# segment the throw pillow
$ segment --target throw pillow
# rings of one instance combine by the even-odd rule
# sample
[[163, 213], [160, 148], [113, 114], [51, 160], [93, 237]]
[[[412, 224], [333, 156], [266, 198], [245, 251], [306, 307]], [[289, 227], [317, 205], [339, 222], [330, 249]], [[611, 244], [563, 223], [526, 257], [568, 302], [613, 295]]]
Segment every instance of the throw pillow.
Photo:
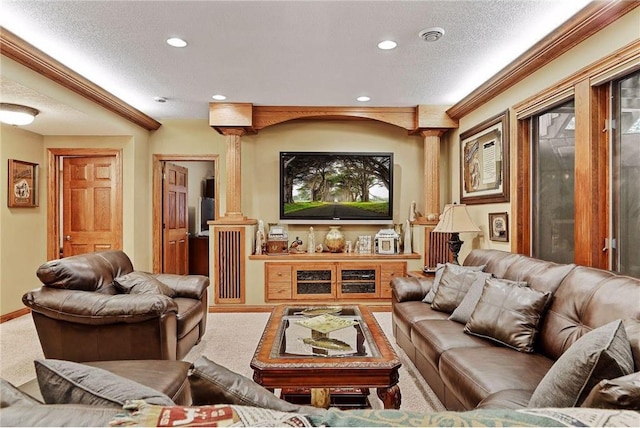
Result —
[[129, 412], [118, 415], [109, 422], [109, 426], [173, 427], [186, 427], [190, 426], [207, 427], [223, 427], [227, 426], [240, 427], [309, 427], [313, 426], [305, 415], [292, 412], [284, 412], [252, 407], [222, 404], [218, 405], [190, 406], [171, 406], [171, 407], [151, 405], [139, 400], [128, 402], [124, 409]]
[[4, 408], [12, 406], [33, 406], [41, 404], [38, 400], [23, 392], [12, 384], [4, 379], [0, 379], [0, 408]]
[[162, 294], [172, 298], [176, 296], [175, 292], [172, 288], [158, 280], [150, 273], [138, 271], [134, 271], [124, 275], [120, 276], [114, 279], [114, 284], [119, 291], [123, 293], [134, 294]]
[[551, 293], [538, 291], [529, 287], [525, 283], [493, 278], [489, 278], [485, 282], [481, 296], [477, 304], [464, 328], [464, 332], [492, 340], [522, 352], [533, 352], [540, 321], [547, 306]]
[[422, 302], [431, 304], [436, 293], [444, 270], [445, 264], [438, 263], [436, 268], [432, 285], [430, 290], [425, 296], [422, 301]]
[[212, 361], [202, 355], [193, 363], [189, 377], [193, 405], [228, 404], [233, 404], [258, 407], [287, 412], [296, 412], [305, 409], [304, 413], [316, 413], [318, 409], [308, 406], [301, 406], [290, 403], [279, 398], [274, 394], [252, 380], [234, 372]]
[[600, 381], [591, 391], [580, 407], [600, 408], [640, 410], [640, 372], [636, 372], [631, 374], [614, 379]]
[[466, 274], [473, 277], [473, 282], [468, 291], [458, 306], [452, 313], [449, 319], [463, 324], [467, 323], [481, 296], [484, 286], [486, 280], [492, 277], [492, 273], [478, 272], [470, 272]]
[[425, 303], [432, 303], [439, 286], [445, 267], [449, 266], [454, 274], [463, 271], [483, 271], [486, 267], [486, 265], [474, 266], [462, 266], [450, 263], [445, 264], [437, 264], [436, 269], [435, 275], [432, 286], [429, 292], [422, 301]]
[[439, 283], [438, 289], [434, 296], [431, 308], [438, 311], [450, 313], [458, 306], [473, 283], [474, 277], [472, 272], [456, 270], [446, 265]]
[[69, 361], [46, 359], [35, 361], [36, 375], [41, 392], [46, 404], [87, 404], [106, 407], [121, 407], [128, 400], [141, 399], [153, 404], [166, 405], [171, 405], [175, 404], [169, 397], [160, 392], [123, 377], [114, 374], [106, 370]]
[[621, 321], [617, 320], [595, 329], [581, 337], [562, 354], [543, 378], [534, 391], [528, 406], [535, 408], [549, 407], [573, 407], [581, 404], [593, 387], [603, 379], [612, 379], [632, 373], [634, 364], [629, 343]]

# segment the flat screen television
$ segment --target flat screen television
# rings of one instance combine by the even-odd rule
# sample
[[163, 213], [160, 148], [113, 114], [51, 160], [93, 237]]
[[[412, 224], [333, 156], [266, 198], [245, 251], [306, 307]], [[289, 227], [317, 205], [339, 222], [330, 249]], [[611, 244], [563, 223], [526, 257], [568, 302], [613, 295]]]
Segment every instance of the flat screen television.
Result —
[[351, 152], [280, 152], [280, 222], [285, 223], [357, 223], [388, 224], [393, 222], [393, 153]]

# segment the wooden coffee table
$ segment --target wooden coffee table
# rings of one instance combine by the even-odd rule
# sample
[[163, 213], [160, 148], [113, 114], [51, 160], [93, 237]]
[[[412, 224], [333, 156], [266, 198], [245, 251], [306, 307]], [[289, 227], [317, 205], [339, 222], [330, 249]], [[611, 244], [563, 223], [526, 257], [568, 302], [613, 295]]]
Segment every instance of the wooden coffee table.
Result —
[[374, 317], [367, 307], [362, 305], [344, 305], [339, 313], [330, 314], [342, 319], [341, 323], [353, 325], [326, 332], [324, 326], [317, 327], [311, 317], [300, 313], [309, 307], [281, 305], [273, 309], [250, 365], [254, 371], [253, 380], [270, 390], [279, 389], [311, 388], [311, 404], [318, 407], [329, 408], [331, 388], [376, 388], [378, 397], [383, 401], [385, 408], [399, 408], [402, 400], [398, 384], [400, 360]]

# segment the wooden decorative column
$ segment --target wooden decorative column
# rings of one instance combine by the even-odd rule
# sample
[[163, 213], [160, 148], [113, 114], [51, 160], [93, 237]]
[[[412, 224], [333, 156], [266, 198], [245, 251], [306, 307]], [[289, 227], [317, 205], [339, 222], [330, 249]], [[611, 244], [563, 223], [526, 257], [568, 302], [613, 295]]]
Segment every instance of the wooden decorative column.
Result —
[[437, 129], [433, 130], [422, 130], [421, 133], [424, 139], [424, 217], [429, 222], [437, 221], [440, 210], [440, 151], [441, 137], [445, 132]]
[[241, 177], [241, 140], [246, 131], [241, 128], [224, 128], [220, 130], [225, 137], [227, 147], [226, 158], [226, 211], [222, 220], [230, 221], [247, 220], [242, 212], [241, 201], [242, 192]]

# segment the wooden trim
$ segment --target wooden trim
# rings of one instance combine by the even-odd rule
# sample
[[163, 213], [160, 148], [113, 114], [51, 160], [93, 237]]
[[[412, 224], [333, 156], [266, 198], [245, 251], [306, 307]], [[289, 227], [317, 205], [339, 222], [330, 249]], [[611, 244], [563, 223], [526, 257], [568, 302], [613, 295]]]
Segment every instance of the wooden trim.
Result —
[[608, 197], [608, 132], [602, 132], [607, 117], [608, 99], [608, 89], [605, 85], [593, 88], [587, 78], [575, 86], [575, 119], [576, 123], [575, 136], [575, 193], [574, 260], [577, 264], [607, 269], [608, 265], [607, 253], [602, 251], [607, 230], [609, 206]]
[[31, 312], [30, 308], [23, 308], [9, 313], [8, 314], [0, 315], [0, 324], [20, 317], [28, 314]]
[[219, 169], [218, 167], [219, 155], [196, 155], [174, 154], [152, 154], [152, 225], [153, 273], [160, 273], [162, 269], [162, 211], [163, 207], [162, 202], [162, 162], [167, 161], [210, 161], [214, 163], [215, 195], [215, 218], [219, 218], [219, 191], [218, 187], [219, 183]]
[[325, 252], [321, 253], [302, 253], [298, 254], [292, 253], [280, 255], [252, 255], [248, 256], [248, 260], [269, 260], [273, 261], [296, 260], [324, 260], [322, 261], [331, 260], [401, 260], [420, 259], [421, 255], [417, 253], [406, 254], [402, 253], [394, 254], [381, 254], [343, 253], [336, 253]]
[[589, 4], [556, 30], [544, 38], [467, 96], [446, 111], [450, 118], [459, 119], [497, 96], [555, 59], [635, 8], [640, 6], [640, 2], [634, 1], [597, 1]]
[[516, 178], [516, 185], [512, 187], [512, 215], [513, 219], [511, 243], [511, 251], [516, 253], [531, 256], [531, 173], [530, 169], [531, 163], [531, 124], [530, 120], [517, 120], [517, 137], [514, 145], [513, 162]]
[[116, 243], [118, 249], [122, 249], [123, 245], [123, 178], [122, 149], [73, 148], [48, 148], [48, 155], [47, 188], [47, 260], [59, 259], [60, 253], [60, 233], [59, 229], [60, 219], [59, 215], [60, 209], [60, 190], [59, 181], [61, 178], [58, 167], [59, 159], [63, 157], [73, 156], [90, 157], [115, 157], [116, 167], [116, 178], [118, 182], [116, 198], [116, 211], [118, 215], [115, 226], [118, 239]]
[[412, 131], [418, 130], [417, 108], [411, 107], [317, 107], [291, 106], [254, 106], [252, 128], [257, 131], [266, 127], [291, 120], [300, 119], [338, 120], [353, 119], [370, 119], [394, 125]]
[[591, 86], [596, 82], [602, 85], [602, 76], [608, 75], [608, 70], [616, 70], [617, 75], [628, 73], [640, 67], [640, 40], [636, 40], [607, 56], [587, 66], [576, 72], [554, 85], [514, 105], [513, 109], [516, 113], [517, 119], [524, 119], [568, 100], [575, 96], [575, 86], [586, 79], [589, 79]]
[[0, 32], [0, 53], [5, 56], [33, 70], [47, 78], [137, 125], [149, 131], [157, 130], [161, 125], [158, 121], [136, 109], [94, 83], [64, 65], [7, 30], [3, 27]]

